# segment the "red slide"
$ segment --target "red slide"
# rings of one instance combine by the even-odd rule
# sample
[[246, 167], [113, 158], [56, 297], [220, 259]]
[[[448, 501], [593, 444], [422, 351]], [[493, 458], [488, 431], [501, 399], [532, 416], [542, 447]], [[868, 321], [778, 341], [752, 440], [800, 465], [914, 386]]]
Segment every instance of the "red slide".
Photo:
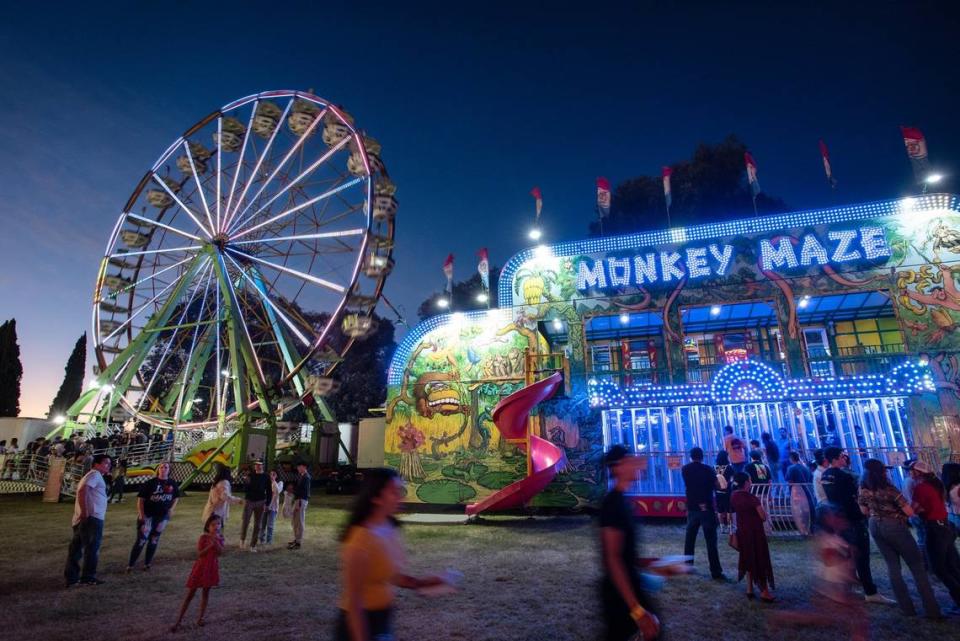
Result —
[[[482, 500], [466, 507], [466, 514], [471, 516], [486, 511], [506, 510], [523, 506], [548, 485], [565, 463], [565, 455], [561, 449], [547, 440], [530, 435], [532, 474], [509, 485]], [[526, 435], [528, 417], [531, 409], [552, 396], [562, 383], [562, 375], [557, 372], [506, 397], [495, 407], [492, 417], [503, 438], [520, 439]]]

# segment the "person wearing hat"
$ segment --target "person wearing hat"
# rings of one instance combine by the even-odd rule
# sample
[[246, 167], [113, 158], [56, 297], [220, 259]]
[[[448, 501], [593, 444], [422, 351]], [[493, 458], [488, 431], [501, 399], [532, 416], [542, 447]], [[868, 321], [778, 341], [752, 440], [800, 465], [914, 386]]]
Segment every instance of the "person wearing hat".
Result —
[[642, 587], [636, 549], [636, 534], [633, 513], [624, 493], [636, 479], [639, 468], [639, 458], [630, 454], [622, 445], [613, 445], [604, 457], [604, 462], [613, 485], [602, 501], [599, 517], [603, 564], [603, 578], [601, 584], [601, 594], [607, 641], [625, 641], [634, 637], [639, 630], [643, 639], [654, 639], [660, 634], [660, 621], [652, 610], [654, 604]]
[[292, 523], [294, 538], [286, 547], [291, 550], [300, 549], [305, 529], [305, 514], [310, 499], [312, 479], [308, 471], [308, 464], [301, 461], [296, 464], [298, 476], [294, 483], [293, 496], [295, 500], [292, 515]]
[[869, 518], [869, 530], [886, 563], [897, 604], [906, 616], [916, 616], [916, 611], [901, 572], [901, 559], [908, 566], [921, 597], [925, 615], [930, 618], [939, 618], [941, 613], [926, 572], [920, 551], [908, 527], [907, 520], [914, 512], [907, 500], [889, 480], [886, 466], [878, 459], [868, 459], [864, 464], [864, 472], [857, 498], [860, 511]]
[[256, 459], [253, 463], [253, 471], [249, 473], [246, 488], [241, 528], [240, 546], [243, 550], [246, 546], [246, 536], [251, 517], [253, 517], [253, 529], [249, 552], [256, 552], [260, 534], [260, 530], [265, 507], [271, 499], [272, 491], [272, 485], [269, 478], [264, 472], [264, 466], [262, 461]]
[[948, 590], [955, 604], [955, 608], [960, 608], [960, 557], [955, 546], [956, 533], [952, 525], [948, 523], [944, 486], [941, 480], [936, 476], [932, 467], [926, 461], [918, 460], [910, 468], [911, 477], [916, 481], [913, 496], [913, 508], [921, 518], [926, 540], [926, 552], [929, 566]]
[[[909, 523], [914, 529], [916, 536], [917, 543], [921, 553], [925, 566], [929, 571], [928, 558], [926, 552], [926, 535], [922, 520], [919, 515], [915, 514], [909, 518]], [[910, 471], [917, 459], [907, 459], [903, 462], [902, 467], [905, 472], [906, 477], [903, 486], [903, 493], [907, 501], [912, 505], [913, 501], [913, 495], [917, 482]]]

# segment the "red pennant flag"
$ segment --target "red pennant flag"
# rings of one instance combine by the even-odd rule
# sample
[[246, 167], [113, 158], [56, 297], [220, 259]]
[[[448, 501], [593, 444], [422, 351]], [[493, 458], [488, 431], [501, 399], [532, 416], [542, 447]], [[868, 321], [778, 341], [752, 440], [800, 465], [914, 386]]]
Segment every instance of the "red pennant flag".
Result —
[[542, 196], [541, 191], [539, 187], [535, 186], [530, 192], [531, 196], [535, 199], [536, 215], [536, 220], [539, 221], [542, 209]]
[[611, 200], [611, 194], [609, 181], [603, 177], [598, 177], [596, 182], [597, 190], [597, 206], [599, 215], [601, 219], [609, 215], [610, 214]]
[[487, 248], [482, 248], [477, 252], [480, 259], [478, 265], [478, 272], [482, 280], [483, 286], [486, 290], [489, 290], [489, 269], [488, 252]]
[[451, 252], [446, 259], [443, 265], [443, 273], [445, 274], [447, 281], [447, 291], [452, 294], [453, 271], [454, 261], [454, 256]]
[[827, 179], [831, 187], [835, 187], [836, 181], [832, 174], [832, 169], [830, 161], [828, 147], [822, 139], [819, 142], [819, 147], [822, 158], [824, 168]]
[[667, 211], [669, 213], [672, 203], [671, 177], [672, 173], [672, 169], [668, 166], [662, 166], [662, 172], [663, 188]]
[[928, 162], [927, 144], [923, 133], [918, 128], [912, 127], [900, 126], [907, 154], [913, 167], [915, 177], [918, 183], [923, 182], [927, 175], [929, 167]]
[[744, 157], [748, 180], [754, 198], [754, 200], [761, 190], [759, 184], [757, 174], [757, 166], [752, 156], [749, 152], [745, 152]]

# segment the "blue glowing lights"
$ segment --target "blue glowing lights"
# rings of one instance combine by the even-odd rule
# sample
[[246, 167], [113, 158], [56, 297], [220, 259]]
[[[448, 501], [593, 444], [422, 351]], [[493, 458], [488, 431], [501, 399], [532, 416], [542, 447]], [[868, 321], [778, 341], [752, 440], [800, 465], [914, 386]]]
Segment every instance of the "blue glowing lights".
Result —
[[588, 398], [592, 408], [620, 408], [650, 406], [698, 405], [746, 402], [776, 402], [788, 400], [822, 400], [839, 398], [913, 395], [937, 391], [931, 371], [926, 362], [910, 360], [896, 367], [886, 376], [873, 374], [833, 378], [784, 380], [771, 366], [755, 361], [741, 361], [721, 368], [711, 385], [696, 383], [684, 385], [642, 385], [622, 388], [611, 382], [592, 379], [588, 382]]

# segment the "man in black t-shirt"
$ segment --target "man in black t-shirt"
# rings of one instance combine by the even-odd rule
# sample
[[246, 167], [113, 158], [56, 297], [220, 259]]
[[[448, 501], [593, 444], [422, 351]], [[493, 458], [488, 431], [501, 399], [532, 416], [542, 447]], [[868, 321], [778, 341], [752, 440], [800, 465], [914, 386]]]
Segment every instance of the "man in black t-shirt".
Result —
[[170, 463], [160, 463], [156, 468], [156, 476], [143, 484], [138, 494], [137, 505], [138, 518], [137, 523], [137, 537], [131, 551], [128, 563], [127, 572], [132, 570], [146, 544], [146, 552], [144, 560], [144, 570], [149, 570], [161, 536], [174, 510], [180, 496], [178, 484], [169, 479]]
[[695, 446], [690, 452], [691, 462], [684, 466], [681, 471], [685, 487], [687, 515], [687, 523], [684, 550], [684, 554], [693, 557], [698, 531], [702, 526], [706, 544], [711, 576], [716, 580], [724, 580], [724, 576], [720, 562], [717, 544], [717, 518], [715, 508], [716, 471], [703, 463], [703, 450]]
[[652, 612], [653, 606], [651, 599], [643, 590], [638, 570], [635, 526], [632, 511], [623, 493], [635, 480], [639, 468], [637, 457], [630, 455], [621, 445], [614, 445], [603, 458], [613, 483], [613, 487], [604, 498], [601, 505], [599, 518], [603, 560], [603, 577], [601, 585], [601, 593], [607, 641], [626, 641], [641, 631], [644, 639], [654, 639], [659, 635], [660, 625], [657, 616]]

